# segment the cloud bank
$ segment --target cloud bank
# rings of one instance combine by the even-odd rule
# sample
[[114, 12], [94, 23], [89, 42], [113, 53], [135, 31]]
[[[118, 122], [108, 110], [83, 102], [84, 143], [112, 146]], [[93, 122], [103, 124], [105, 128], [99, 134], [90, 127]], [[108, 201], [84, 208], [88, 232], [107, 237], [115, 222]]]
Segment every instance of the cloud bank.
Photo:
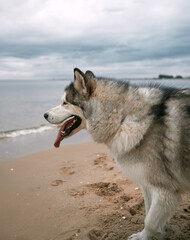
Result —
[[161, 0], [157, 2], [149, 0], [120, 0], [116, 1], [74, 0], [2, 0], [0, 8], [0, 20], [1, 24], [0, 39], [0, 79], [40, 79], [63, 78], [72, 78], [74, 67], [78, 67], [84, 70], [90, 69], [98, 75], [102, 75], [110, 77], [152, 77], [156, 76], [160, 73], [188, 76], [190, 75], [189, 64], [190, 66], [190, 13], [189, 15], [190, 3], [188, 0]]

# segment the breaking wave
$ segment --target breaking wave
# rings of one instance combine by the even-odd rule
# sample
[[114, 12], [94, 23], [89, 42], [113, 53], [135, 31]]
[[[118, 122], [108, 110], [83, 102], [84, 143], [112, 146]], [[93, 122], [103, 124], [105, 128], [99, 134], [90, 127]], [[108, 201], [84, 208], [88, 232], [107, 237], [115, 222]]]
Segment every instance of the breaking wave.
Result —
[[54, 129], [54, 127], [52, 126], [41, 125], [40, 127], [36, 127], [21, 129], [14, 130], [2, 132], [0, 132], [0, 140], [2, 139], [9, 138], [13, 138], [21, 136], [25, 136], [26, 135], [42, 133], [42, 132]]

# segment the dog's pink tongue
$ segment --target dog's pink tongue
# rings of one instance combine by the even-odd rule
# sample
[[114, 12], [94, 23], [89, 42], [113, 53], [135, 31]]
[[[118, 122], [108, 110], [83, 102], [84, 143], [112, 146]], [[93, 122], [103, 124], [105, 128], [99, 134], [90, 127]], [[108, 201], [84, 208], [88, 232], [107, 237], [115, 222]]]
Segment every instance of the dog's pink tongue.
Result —
[[64, 138], [61, 133], [61, 128], [58, 133], [57, 137], [54, 143], [54, 146], [57, 148], [59, 148], [61, 142]]
[[60, 128], [58, 132], [57, 138], [56, 139], [54, 143], [54, 146], [57, 148], [59, 148], [61, 142], [64, 138], [64, 137], [68, 136], [68, 131], [66, 131], [70, 128], [74, 118], [72, 118], [70, 119], [63, 124]]

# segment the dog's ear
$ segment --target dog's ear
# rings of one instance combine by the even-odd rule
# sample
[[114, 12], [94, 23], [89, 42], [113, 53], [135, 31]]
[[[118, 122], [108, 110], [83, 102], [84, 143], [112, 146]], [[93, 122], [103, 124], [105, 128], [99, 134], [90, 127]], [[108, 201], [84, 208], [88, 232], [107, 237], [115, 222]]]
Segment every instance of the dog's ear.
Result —
[[74, 87], [79, 93], [84, 95], [84, 96], [88, 98], [92, 94], [93, 88], [93, 86], [91, 78], [88, 78], [80, 69], [76, 68], [74, 70], [74, 79], [75, 77], [74, 83]]
[[95, 76], [93, 72], [89, 70], [87, 70], [85, 74], [85, 75], [88, 79], [92, 79], [96, 77]]

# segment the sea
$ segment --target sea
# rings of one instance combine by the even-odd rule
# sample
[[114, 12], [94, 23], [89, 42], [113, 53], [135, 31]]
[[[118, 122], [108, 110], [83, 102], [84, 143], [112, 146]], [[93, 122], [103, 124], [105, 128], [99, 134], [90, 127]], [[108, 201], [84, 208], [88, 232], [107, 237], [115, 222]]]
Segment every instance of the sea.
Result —
[[[24, 156], [33, 153], [53, 148], [53, 144], [57, 134], [57, 128], [46, 121], [43, 116], [46, 111], [51, 108], [60, 104], [62, 95], [66, 86], [70, 83], [70, 80], [33, 81], [29, 80], [1, 80], [0, 83], [0, 161], [3, 161]], [[150, 84], [156, 84], [182, 88], [190, 88], [190, 79], [172, 79], [168, 80], [164, 79], [160, 80], [145, 80], [140, 79], [132, 80], [128, 79], [127, 81], [136, 85], [143, 84], [145, 85]], [[64, 139], [62, 145], [74, 144], [89, 141], [91, 141], [91, 138], [86, 131], [83, 130], [72, 137], [73, 138]]]

